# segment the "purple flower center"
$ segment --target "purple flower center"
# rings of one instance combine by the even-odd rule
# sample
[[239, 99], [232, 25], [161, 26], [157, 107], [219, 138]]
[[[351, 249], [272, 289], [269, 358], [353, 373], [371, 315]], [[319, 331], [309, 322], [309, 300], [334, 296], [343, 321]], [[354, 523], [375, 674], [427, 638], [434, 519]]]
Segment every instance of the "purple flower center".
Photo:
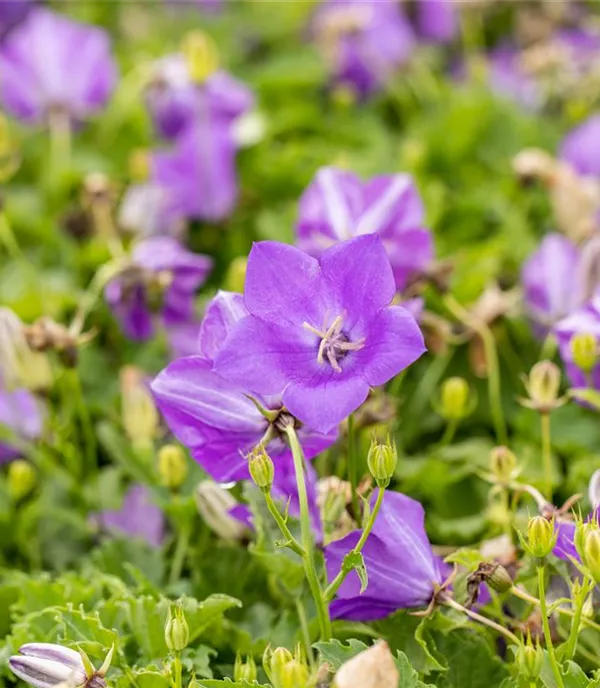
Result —
[[338, 315], [327, 329], [319, 330], [305, 322], [303, 324], [304, 327], [318, 336], [321, 340], [318, 347], [317, 358], [318, 363], [321, 364], [328, 362], [336, 373], [341, 373], [342, 369], [338, 362], [345, 357], [351, 351], [356, 351], [362, 349], [364, 345], [364, 337], [352, 343], [342, 329], [343, 323], [343, 315]]

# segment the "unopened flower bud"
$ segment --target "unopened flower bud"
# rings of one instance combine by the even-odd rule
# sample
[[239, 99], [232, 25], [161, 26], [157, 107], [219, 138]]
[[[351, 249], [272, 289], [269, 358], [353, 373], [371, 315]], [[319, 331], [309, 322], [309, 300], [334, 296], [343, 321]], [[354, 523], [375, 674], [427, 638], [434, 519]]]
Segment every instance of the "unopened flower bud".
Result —
[[380, 443], [374, 438], [372, 439], [367, 458], [368, 467], [376, 482], [379, 487], [387, 487], [394, 475], [397, 463], [397, 452], [395, 443], [388, 437], [385, 443]]
[[229, 491], [217, 483], [210, 480], [203, 480], [196, 489], [196, 502], [199, 513], [207, 525], [220, 537], [226, 540], [238, 540], [244, 537], [248, 531], [244, 524], [230, 515], [230, 511], [239, 504]]
[[501, 564], [495, 564], [493, 568], [486, 577], [486, 582], [491, 588], [500, 593], [510, 590], [513, 586], [513, 581], [507, 570]]
[[254, 658], [250, 655], [246, 656], [246, 661], [244, 662], [240, 653], [238, 651], [234, 665], [234, 681], [237, 682], [245, 681], [252, 684], [257, 678], [257, 670]]
[[189, 627], [181, 604], [169, 606], [168, 616], [165, 628], [165, 643], [170, 651], [175, 652], [180, 652], [188, 645], [189, 639]]
[[494, 447], [490, 454], [490, 469], [497, 482], [504, 485], [509, 483], [515, 474], [517, 463], [517, 459], [514, 453], [505, 446]]
[[526, 405], [542, 413], [547, 413], [560, 404], [559, 398], [560, 380], [561, 375], [559, 367], [551, 361], [544, 360], [535, 364], [531, 370], [526, 382], [526, 388], [530, 398], [527, 402]]
[[590, 333], [576, 333], [571, 339], [569, 343], [572, 358], [575, 365], [586, 374], [591, 372], [595, 366], [598, 359], [598, 347], [596, 337]]
[[577, 519], [575, 526], [574, 543], [575, 548], [583, 563], [585, 563], [585, 544], [588, 533], [594, 528], [594, 524], [590, 522]]
[[249, 471], [253, 481], [263, 492], [269, 492], [273, 483], [275, 468], [273, 462], [262, 445], [258, 444], [250, 454], [248, 458], [249, 464]]
[[283, 674], [283, 670], [286, 665], [294, 659], [290, 651], [282, 647], [277, 648], [273, 651], [269, 645], [263, 655], [263, 667], [270, 681], [275, 688], [280, 688]]
[[600, 530], [596, 528], [586, 533], [584, 545], [585, 564], [591, 575], [597, 584], [600, 583]]
[[161, 482], [163, 485], [171, 490], [177, 490], [184, 482], [188, 473], [188, 467], [185, 453], [179, 445], [172, 444], [168, 444], [160, 448], [158, 455], [158, 470]]
[[218, 69], [218, 54], [215, 44], [209, 36], [200, 30], [196, 30], [187, 34], [184, 39], [181, 47], [181, 51], [186, 61], [190, 77], [195, 83], [202, 83], [212, 74]]
[[245, 281], [247, 265], [247, 258], [244, 256], [238, 256], [231, 261], [225, 277], [226, 287], [228, 291], [243, 293]]
[[441, 404], [440, 408], [441, 414], [446, 421], [458, 421], [468, 415], [469, 409], [469, 388], [468, 384], [463, 378], [457, 377], [453, 377], [444, 381], [441, 387]]
[[123, 426], [128, 437], [133, 443], [148, 444], [157, 434], [159, 419], [158, 413], [149, 387], [142, 371], [134, 366], [125, 366], [121, 371], [121, 406]]
[[36, 472], [32, 465], [27, 461], [23, 459], [18, 459], [11, 462], [8, 469], [8, 486], [10, 495], [15, 502], [27, 496], [32, 491], [36, 484]]
[[518, 650], [516, 658], [520, 673], [526, 678], [533, 680], [537, 679], [540, 675], [543, 663], [544, 655], [543, 651], [537, 643], [535, 648], [531, 641], [531, 638], [528, 634], [527, 642], [521, 645]]
[[386, 641], [380, 640], [371, 647], [358, 654], [342, 665], [336, 674], [334, 685], [338, 688], [396, 688], [401, 685], [399, 672], [392, 654]]
[[556, 541], [556, 536], [554, 532], [554, 524], [541, 516], [537, 516], [530, 519], [527, 532], [528, 540], [528, 545], [530, 554], [535, 557], [541, 559], [547, 556], [552, 550]]
[[280, 682], [278, 688], [298, 688], [308, 686], [309, 674], [308, 667], [297, 660], [293, 659], [285, 665], [282, 670]]

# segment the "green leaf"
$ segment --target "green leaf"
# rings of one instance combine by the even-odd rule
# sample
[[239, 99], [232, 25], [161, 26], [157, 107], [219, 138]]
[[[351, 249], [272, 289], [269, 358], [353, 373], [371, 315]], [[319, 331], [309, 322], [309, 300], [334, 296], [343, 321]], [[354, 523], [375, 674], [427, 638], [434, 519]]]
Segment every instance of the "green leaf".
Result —
[[198, 685], [204, 688], [271, 688], [270, 685], [259, 684], [256, 682], [251, 683], [245, 680], [237, 681], [232, 681], [229, 677], [221, 680], [213, 679], [202, 680], [198, 681]]
[[342, 565], [342, 571], [347, 574], [354, 570], [358, 576], [361, 584], [360, 593], [362, 593], [366, 590], [368, 583], [368, 576], [362, 553], [353, 551], [349, 551], [344, 557]]
[[361, 652], [369, 648], [364, 642], [354, 639], [350, 639], [347, 645], [342, 644], [339, 640], [335, 639], [325, 642], [317, 642], [312, 645], [320, 654], [320, 661], [328, 663], [333, 671], [337, 671], [341, 665], [348, 661]]

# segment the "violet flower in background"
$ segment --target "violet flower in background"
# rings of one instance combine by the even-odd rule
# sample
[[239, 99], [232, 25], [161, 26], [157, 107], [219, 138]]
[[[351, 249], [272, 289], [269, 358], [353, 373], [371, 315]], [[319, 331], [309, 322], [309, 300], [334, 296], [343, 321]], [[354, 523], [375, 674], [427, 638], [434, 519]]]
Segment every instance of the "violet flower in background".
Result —
[[157, 314], [166, 327], [181, 325], [193, 320], [195, 292], [204, 282], [212, 267], [212, 260], [205, 256], [191, 253], [172, 237], [155, 237], [140, 242], [133, 249], [131, 265], [126, 268], [108, 284], [105, 290], [105, 297], [127, 336], [136, 340], [147, 339], [153, 335], [155, 327], [154, 319]]
[[525, 302], [528, 313], [532, 320], [537, 335], [543, 337], [560, 320], [569, 314], [581, 304], [581, 290], [577, 288], [577, 270], [580, 259], [580, 252], [576, 245], [567, 238], [557, 233], [546, 235], [536, 252], [524, 263], [521, 274]]
[[433, 260], [434, 254], [433, 238], [430, 231], [425, 228], [424, 207], [410, 174], [400, 174], [375, 177], [365, 182], [352, 172], [328, 167], [319, 170], [301, 197], [296, 228], [297, 246], [311, 255], [318, 258], [330, 246], [353, 237], [368, 234], [377, 234], [383, 241], [393, 270], [397, 290], [402, 291], [407, 285], [410, 278], [423, 272]]
[[[198, 342], [198, 354], [174, 361], [155, 378], [151, 385], [157, 404], [173, 434], [190, 449], [193, 458], [218, 482], [236, 481], [250, 478], [246, 456], [262, 439], [266, 449], [276, 465], [276, 481], [286, 481], [292, 462], [291, 452], [282, 437], [284, 433], [277, 426], [278, 415], [282, 412], [283, 403], [278, 395], [259, 396], [250, 385], [230, 383], [213, 371], [213, 361], [239, 319], [248, 316], [241, 294], [220, 292], [208, 307], [202, 325]], [[312, 458], [335, 442], [337, 438], [337, 432], [318, 433], [303, 425], [298, 434], [307, 458]], [[250, 396], [269, 411], [273, 412], [271, 421], [263, 415]]]
[[587, 120], [567, 134], [560, 145], [559, 158], [564, 161], [569, 163], [580, 175], [600, 177], [600, 115], [591, 115]]
[[517, 47], [506, 44], [499, 46], [491, 51], [488, 57], [489, 63], [489, 81], [491, 89], [498, 94], [513, 100], [529, 110], [536, 110], [540, 108], [544, 100], [543, 90], [533, 75], [525, 70], [522, 63], [522, 53]]
[[413, 317], [403, 308], [390, 305], [395, 293], [394, 276], [382, 242], [377, 236], [367, 235], [343, 242], [327, 250], [318, 260], [294, 247], [270, 241], [255, 243], [249, 256], [245, 287], [245, 305], [250, 314], [236, 324], [216, 357], [214, 371], [261, 394], [282, 394], [282, 401], [291, 414], [317, 431], [328, 432], [364, 402], [372, 386], [382, 385], [420, 357], [425, 350], [422, 333]]
[[105, 510], [93, 515], [90, 519], [100, 527], [112, 533], [142, 539], [153, 547], [160, 547], [163, 541], [165, 533], [165, 519], [162, 510], [152, 501], [150, 491], [144, 485], [132, 485], [125, 495], [121, 509], [115, 510]]
[[0, 93], [3, 105], [12, 115], [30, 124], [43, 124], [55, 117], [67, 118], [72, 123], [87, 119], [105, 106], [117, 80], [117, 69], [111, 53], [110, 40], [106, 32], [97, 27], [77, 22], [45, 8], [35, 7], [28, 14], [25, 20], [11, 32], [0, 45]]
[[330, 67], [334, 83], [351, 87], [361, 97], [366, 97], [384, 85], [394, 72], [410, 58], [415, 46], [415, 36], [409, 23], [402, 13], [398, 4], [394, 2], [380, 2], [376, 0], [324, 0], [317, 8], [312, 21], [312, 34]]
[[141, 238], [166, 235], [179, 237], [184, 233], [185, 227], [184, 217], [178, 216], [169, 203], [169, 194], [160, 186], [151, 182], [130, 184], [124, 193], [119, 206], [117, 220], [120, 229], [137, 235]]
[[448, 0], [417, 0], [416, 7], [415, 25], [418, 33], [424, 39], [434, 43], [442, 43], [451, 41], [457, 36], [459, 29], [459, 19], [456, 5]]
[[0, 389], [0, 464], [22, 456], [26, 445], [42, 436], [45, 415], [39, 401], [32, 393], [25, 389], [16, 389], [12, 390]]
[[31, 0], [0, 0], [0, 39], [11, 29], [24, 20], [30, 10], [33, 6]]
[[[562, 560], [569, 561], [573, 559], [580, 562], [580, 557], [575, 546], [576, 523], [573, 521], [562, 520], [558, 519], [556, 523], [557, 539], [556, 544], [553, 550], [553, 554]], [[585, 520], [590, 521], [594, 516], [598, 517], [598, 510], [600, 506], [600, 469], [594, 472], [590, 479], [588, 487], [588, 497], [591, 507], [591, 511]]]
[[[347, 576], [330, 608], [332, 617], [360, 621], [370, 621], [386, 617], [398, 610], [428, 605], [435, 591], [434, 586], [443, 583], [442, 564], [433, 552], [424, 527], [424, 510], [420, 503], [400, 493], [386, 490], [380, 511], [362, 552], [368, 576], [368, 584], [364, 593], [360, 593], [360, 582], [356, 573], [352, 572]], [[356, 530], [343, 538], [326, 546], [324, 550], [329, 581], [333, 580], [340, 570], [345, 555], [357, 545], [362, 531]]]

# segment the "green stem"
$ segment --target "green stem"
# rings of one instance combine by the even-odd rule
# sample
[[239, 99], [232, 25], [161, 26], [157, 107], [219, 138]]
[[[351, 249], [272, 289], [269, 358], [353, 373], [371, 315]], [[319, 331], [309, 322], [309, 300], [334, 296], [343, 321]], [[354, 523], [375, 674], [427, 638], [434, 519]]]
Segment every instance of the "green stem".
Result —
[[303, 453], [294, 428], [292, 424], [288, 424], [285, 429], [292, 453], [299, 499], [301, 534], [302, 547], [304, 551], [303, 558], [305, 573], [316, 607], [319, 623], [321, 639], [325, 642], [331, 638], [332, 632], [328, 606], [323, 596], [315, 565], [314, 546], [305, 478]]
[[573, 616], [570, 632], [565, 648], [564, 658], [567, 660], [571, 660], [575, 655], [580, 628], [584, 605], [587, 597], [588, 591], [587, 581], [585, 581], [583, 590], [580, 592], [575, 601]]
[[510, 494], [508, 489], [503, 487], [501, 493], [501, 499], [503, 510], [506, 516], [506, 519], [503, 525], [505, 532], [509, 537], [512, 536], [512, 511], [510, 503]]
[[550, 413], [540, 413], [541, 426], [542, 452], [544, 469], [545, 497], [551, 502], [552, 500], [552, 466], [551, 443], [551, 436]]
[[453, 599], [449, 597], [442, 601], [446, 605], [467, 615], [468, 617], [493, 629], [502, 635], [508, 640], [518, 646], [520, 642], [516, 635], [499, 624], [471, 610], [464, 607]]
[[[351, 553], [360, 553], [362, 550], [372, 530], [383, 500], [385, 489], [380, 487], [377, 496], [375, 504], [367, 523], [363, 529], [361, 536], [357, 544], [354, 548]], [[350, 571], [342, 568], [335, 578], [326, 589], [323, 594], [324, 599], [328, 602], [332, 600], [341, 585]]]
[[174, 688], [182, 688], [182, 665], [181, 661], [180, 652], [175, 652], [174, 655], [174, 674], [175, 672]]
[[175, 550], [173, 557], [169, 578], [169, 584], [172, 585], [176, 583], [180, 580], [182, 571], [186, 556], [190, 538], [191, 532], [190, 526], [186, 525], [179, 528]]
[[348, 477], [351, 487], [352, 508], [354, 517], [357, 521], [359, 519], [360, 509], [357, 490], [358, 488], [358, 471], [356, 445], [356, 436], [354, 414], [350, 414], [347, 421], [348, 443], [348, 450], [347, 454], [348, 460]]
[[447, 422], [445, 430], [443, 435], [438, 445], [437, 449], [442, 449], [451, 443], [454, 437], [459, 424], [459, 421], [456, 419], [452, 419]]
[[75, 405], [81, 426], [83, 437], [84, 448], [83, 453], [86, 458], [87, 471], [93, 471], [97, 470], [97, 446], [94, 428], [92, 422], [88, 407], [85, 402], [80, 376], [78, 371], [75, 367], [70, 373], [72, 378], [72, 387], [75, 399]]
[[[540, 600], [521, 589], [515, 586], [511, 587], [511, 593], [517, 597], [533, 605], [540, 606], [541, 604]], [[600, 624], [598, 624], [591, 619], [582, 616], [581, 623], [586, 626], [600, 632]], [[560, 614], [571, 618], [575, 615], [573, 611], [564, 607], [558, 606], [555, 611]]]
[[296, 598], [296, 608], [299, 622], [302, 633], [303, 639], [305, 645], [306, 653], [311, 669], [315, 669], [315, 660], [312, 648], [311, 640], [306, 612], [305, 608], [300, 598]]
[[540, 607], [545, 641], [552, 670], [557, 684], [559, 688], [564, 688], [564, 685], [561, 673], [554, 650], [549, 623], [546, 600], [545, 589], [545, 568], [542, 564], [537, 566]]
[[60, 108], [55, 108], [50, 111], [48, 117], [50, 144], [50, 165], [51, 175], [55, 178], [50, 181], [52, 185], [56, 184], [60, 185], [62, 173], [69, 167], [71, 152], [71, 124], [68, 112]]
[[497, 351], [493, 335], [486, 323], [474, 317], [451, 295], [447, 295], [444, 300], [447, 308], [455, 317], [479, 335], [483, 343], [488, 369], [488, 394], [491, 413], [497, 441], [499, 445], [507, 445], [508, 441], [507, 430], [502, 408], [499, 364]]
[[282, 516], [272, 498], [270, 492], [264, 492], [264, 495], [268, 509], [273, 517], [286, 540], [286, 545], [296, 553], [303, 557], [305, 553], [303, 548], [297, 541], [289, 529], [285, 520]]

